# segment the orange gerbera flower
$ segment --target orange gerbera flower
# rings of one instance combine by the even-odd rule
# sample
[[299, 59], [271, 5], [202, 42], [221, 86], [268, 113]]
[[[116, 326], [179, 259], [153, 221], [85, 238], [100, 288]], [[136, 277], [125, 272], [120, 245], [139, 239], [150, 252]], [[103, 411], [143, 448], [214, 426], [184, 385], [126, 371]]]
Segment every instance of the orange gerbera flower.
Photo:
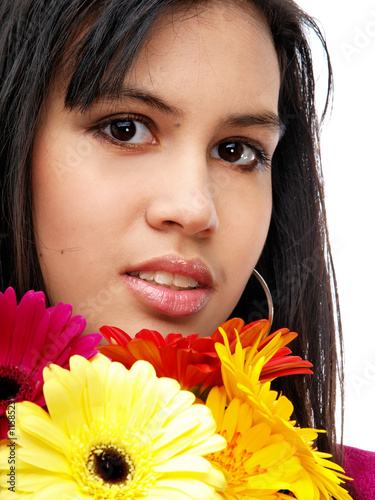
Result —
[[220, 329], [224, 330], [227, 336], [231, 353], [235, 353], [235, 346], [239, 340], [243, 348], [252, 347], [253, 354], [258, 353], [262, 356], [267, 356], [268, 349], [273, 342], [276, 336], [280, 336], [279, 342], [280, 348], [272, 354], [262, 368], [259, 379], [261, 382], [270, 381], [278, 377], [295, 374], [312, 374], [313, 372], [309, 369], [313, 365], [308, 361], [303, 360], [298, 356], [290, 356], [292, 351], [286, 346], [299, 335], [295, 332], [291, 332], [286, 328], [280, 329], [269, 335], [270, 324], [268, 320], [259, 320], [249, 324], [245, 325], [243, 320], [239, 318], [234, 318], [229, 320], [219, 327], [214, 333], [212, 337], [215, 342], [224, 343]]
[[[104, 326], [100, 330], [111, 345], [99, 347], [100, 352], [115, 361], [121, 362], [128, 369], [138, 360], [142, 359], [150, 362], [154, 367], [158, 377], [164, 376], [173, 378], [179, 382], [183, 389], [190, 390], [198, 397], [204, 400], [212, 386], [222, 386], [221, 363], [215, 348], [216, 343], [223, 344], [223, 338], [218, 328], [211, 337], [201, 337], [197, 334], [184, 337], [180, 334], [171, 333], [164, 338], [161, 334], [156, 331], [144, 329], [137, 333], [133, 340], [128, 334], [116, 327]], [[260, 320], [247, 325], [240, 318], [234, 318], [221, 325], [227, 334], [231, 351], [234, 352], [237, 339], [236, 330], [243, 347], [252, 347], [254, 355], [267, 356], [270, 344], [276, 336], [280, 337], [279, 342], [280, 347], [277, 352], [272, 354], [264, 365], [260, 377], [260, 381], [268, 381], [280, 376], [299, 373], [312, 373], [310, 369], [311, 363], [304, 361], [299, 356], [289, 356], [291, 351], [285, 346], [298, 335], [285, 328], [267, 336], [270, 326], [268, 320]]]

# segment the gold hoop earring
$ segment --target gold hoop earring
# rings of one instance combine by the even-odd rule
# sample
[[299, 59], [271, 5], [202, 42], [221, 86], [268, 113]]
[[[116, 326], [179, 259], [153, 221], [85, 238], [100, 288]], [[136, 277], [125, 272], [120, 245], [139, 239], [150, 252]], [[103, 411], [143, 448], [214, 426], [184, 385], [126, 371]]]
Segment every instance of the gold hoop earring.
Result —
[[253, 269], [253, 274], [257, 279], [262, 287], [262, 288], [265, 293], [267, 299], [268, 309], [268, 320], [270, 324], [270, 328], [267, 334], [269, 333], [273, 321], [274, 313], [274, 309], [272, 297], [271, 293], [267, 284], [264, 279], [257, 270]]

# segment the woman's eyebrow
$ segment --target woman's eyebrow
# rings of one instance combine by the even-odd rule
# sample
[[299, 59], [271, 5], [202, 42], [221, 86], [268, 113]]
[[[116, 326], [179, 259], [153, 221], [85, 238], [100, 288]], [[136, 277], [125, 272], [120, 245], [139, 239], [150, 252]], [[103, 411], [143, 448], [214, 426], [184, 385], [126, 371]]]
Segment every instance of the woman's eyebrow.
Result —
[[[147, 92], [137, 89], [127, 87], [121, 89], [119, 93], [115, 98], [121, 100], [132, 99], [137, 100], [154, 108], [159, 111], [175, 116], [177, 118], [181, 117], [182, 112], [173, 106], [167, 103], [158, 97], [149, 92]], [[103, 97], [112, 101], [113, 97], [108, 95]]]
[[246, 114], [240, 115], [233, 115], [228, 118], [229, 125], [240, 127], [259, 126], [264, 126], [271, 129], [276, 131], [281, 139], [285, 131], [285, 126], [280, 117], [276, 114], [270, 111], [262, 111], [264, 112]]

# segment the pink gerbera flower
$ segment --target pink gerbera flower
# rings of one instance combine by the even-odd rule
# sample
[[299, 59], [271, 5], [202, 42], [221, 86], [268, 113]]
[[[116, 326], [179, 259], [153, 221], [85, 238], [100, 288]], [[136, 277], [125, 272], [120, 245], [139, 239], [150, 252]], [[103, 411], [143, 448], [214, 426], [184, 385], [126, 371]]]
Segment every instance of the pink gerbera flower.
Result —
[[8, 426], [8, 421], [5, 413], [10, 401], [31, 401], [43, 407], [45, 403], [42, 390], [43, 386], [43, 379], [42, 374], [44, 367], [52, 363], [68, 368], [69, 357], [76, 353], [89, 359], [97, 353], [95, 348], [102, 338], [99, 333], [81, 336], [86, 326], [86, 320], [81, 316], [71, 317], [72, 311], [72, 305], [60, 303], [53, 307], [46, 308], [45, 299], [43, 292], [30, 291], [25, 294], [18, 305], [15, 293], [12, 288], [8, 288], [4, 294], [0, 292], [0, 439], [7, 436]]

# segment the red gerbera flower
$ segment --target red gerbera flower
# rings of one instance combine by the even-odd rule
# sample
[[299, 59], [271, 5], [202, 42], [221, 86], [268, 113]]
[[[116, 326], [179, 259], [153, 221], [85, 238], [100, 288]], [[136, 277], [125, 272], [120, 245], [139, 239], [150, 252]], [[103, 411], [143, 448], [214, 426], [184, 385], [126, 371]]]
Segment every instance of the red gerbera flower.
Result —
[[12, 288], [8, 288], [4, 294], [0, 292], [0, 438], [7, 436], [8, 422], [5, 413], [10, 401], [17, 402], [27, 400], [44, 407], [45, 402], [42, 390], [43, 386], [43, 379], [42, 374], [44, 367], [52, 363], [68, 368], [68, 362], [71, 355], [78, 354], [89, 359], [98, 352], [94, 349], [102, 338], [100, 334], [92, 334], [81, 337], [86, 325], [86, 320], [81, 316], [71, 317], [72, 305], [60, 303], [54, 307], [46, 308], [45, 299], [43, 292], [30, 291], [25, 294], [18, 305], [15, 292]]
[[[218, 328], [211, 337], [199, 337], [198, 333], [184, 337], [180, 334], [169, 333], [165, 338], [156, 331], [144, 329], [137, 333], [133, 339], [123, 331], [116, 327], [104, 326], [99, 329], [110, 345], [99, 347], [100, 352], [113, 360], [122, 363], [129, 369], [136, 360], [142, 359], [150, 362], [154, 367], [158, 377], [163, 376], [173, 378], [178, 381], [183, 389], [190, 390], [203, 400], [214, 385], [222, 386], [221, 363], [215, 349], [216, 342], [223, 343], [223, 338]], [[258, 353], [266, 353], [268, 343], [272, 341], [276, 335], [282, 335], [281, 347], [275, 355], [265, 364], [260, 377], [262, 381], [271, 380], [279, 376], [300, 373], [313, 373], [308, 368], [312, 366], [309, 362], [303, 360], [297, 356], [288, 356], [292, 352], [284, 346], [295, 338], [297, 334], [284, 329], [267, 336], [270, 324], [267, 320], [260, 320], [247, 325], [240, 318], [234, 318], [223, 324], [221, 328], [225, 330], [229, 340], [231, 351], [234, 352], [237, 339], [237, 331], [243, 348], [250, 347]]]
[[183, 389], [192, 390], [197, 396], [202, 398], [205, 391], [213, 386], [221, 384], [221, 364], [215, 349], [215, 341], [209, 337], [200, 337], [196, 334], [185, 337], [180, 334], [169, 333], [165, 338], [157, 331], [144, 329], [137, 333], [133, 339], [123, 331], [115, 327], [104, 326], [99, 329], [103, 335], [112, 345], [98, 347], [100, 352], [115, 361], [119, 362], [129, 369], [135, 361], [141, 359], [149, 361], [154, 367], [158, 377], [169, 377], [178, 381]]

